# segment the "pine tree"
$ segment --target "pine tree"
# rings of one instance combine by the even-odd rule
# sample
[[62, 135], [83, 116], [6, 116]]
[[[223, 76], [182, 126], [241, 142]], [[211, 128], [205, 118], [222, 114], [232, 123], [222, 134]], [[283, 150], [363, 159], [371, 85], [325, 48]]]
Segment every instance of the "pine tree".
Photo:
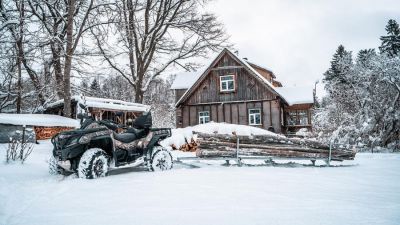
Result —
[[103, 84], [102, 86], [101, 93], [102, 91], [102, 96], [100, 97], [111, 98], [111, 91], [108, 84]]
[[92, 82], [90, 86], [90, 90], [92, 95], [98, 97], [99, 97], [100, 91], [100, 84], [98, 82], [96, 78], [92, 81]]
[[370, 67], [371, 60], [376, 56], [376, 54], [375, 49], [362, 49], [364, 50], [360, 50], [357, 55], [357, 61], [356, 59], [357, 64], [366, 68]]
[[345, 50], [344, 46], [343, 45], [339, 45], [339, 46], [335, 53], [331, 62], [331, 67], [324, 74], [324, 82], [329, 83], [331, 80], [338, 79], [342, 82], [346, 82], [345, 81], [343, 77], [343, 74], [346, 74], [349, 69], [352, 62], [351, 56], [351, 52]]
[[82, 92], [85, 94], [88, 92], [88, 85], [87, 80], [82, 80], [80, 85], [81, 91]]
[[387, 22], [389, 23], [386, 25], [387, 36], [381, 36], [380, 39], [382, 42], [380, 47], [379, 48], [381, 53], [385, 53], [389, 56], [392, 57], [396, 56], [400, 54], [400, 30], [399, 25], [395, 20], [391, 19]]

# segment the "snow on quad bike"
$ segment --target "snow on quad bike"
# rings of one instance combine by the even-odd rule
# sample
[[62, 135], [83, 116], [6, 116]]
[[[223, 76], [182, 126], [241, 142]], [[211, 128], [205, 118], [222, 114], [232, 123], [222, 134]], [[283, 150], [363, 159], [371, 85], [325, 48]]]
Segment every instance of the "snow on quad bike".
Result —
[[165, 170], [170, 170], [173, 166], [173, 160], [170, 151], [160, 145], [160, 141], [171, 136], [171, 128], [151, 128], [152, 124], [151, 112], [147, 112], [137, 118], [133, 123], [133, 127], [129, 128], [123, 133], [118, 134], [114, 131], [121, 127], [111, 121], [95, 121], [90, 117], [80, 115], [82, 123], [81, 128], [71, 131], [62, 132], [54, 136], [51, 141], [53, 145], [53, 156], [50, 160], [49, 165], [50, 173], [67, 175], [73, 173], [77, 173], [80, 178], [84, 178], [91, 179], [106, 176], [110, 166], [120, 167], [129, 164], [140, 165], [144, 163], [150, 171]]

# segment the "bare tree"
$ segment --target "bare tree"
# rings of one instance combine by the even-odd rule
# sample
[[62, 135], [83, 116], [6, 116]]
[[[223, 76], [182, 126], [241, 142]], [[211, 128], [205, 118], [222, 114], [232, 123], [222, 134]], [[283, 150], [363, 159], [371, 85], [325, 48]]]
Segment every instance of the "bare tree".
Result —
[[213, 14], [202, 12], [203, 6], [207, 1], [196, 0], [192, 1], [182, 0], [121, 0], [114, 4], [113, 14], [108, 15], [108, 20], [113, 22], [114, 26], [105, 26], [92, 29], [92, 33], [103, 56], [105, 61], [118, 73], [125, 78], [134, 89], [136, 102], [142, 102], [144, 93], [152, 81], [172, 65], [177, 65], [189, 70], [199, 66], [189, 61], [196, 57], [206, 57], [210, 50], [217, 51], [226, 46], [227, 39], [223, 27]]
[[[43, 0], [28, 0], [31, 12], [37, 18], [47, 35], [47, 39], [46, 44], [50, 46], [52, 58], [51, 63], [54, 69], [54, 75], [56, 83], [56, 89], [58, 97], [64, 99], [64, 116], [71, 116], [71, 108], [70, 104], [71, 98], [71, 75], [73, 68], [73, 63], [76, 59], [75, 55], [79, 44], [82, 39], [85, 32], [97, 25], [95, 13], [107, 5], [106, 0], [95, 4], [94, 0], [87, 1], [83, 0], [53, 1]], [[95, 18], [90, 22], [91, 18]]]
[[17, 64], [16, 63], [18, 77], [17, 94], [17, 101], [16, 99], [17, 110], [18, 114], [21, 110], [22, 92], [22, 65], [23, 65], [33, 84], [35, 88], [36, 94], [41, 104], [45, 104], [45, 99], [42, 93], [43, 87], [39, 80], [38, 75], [31, 67], [26, 56], [26, 52], [24, 39], [25, 33], [26, 15], [25, 0], [15, 0], [13, 6], [11, 3], [7, 3], [7, 5], [3, 5], [3, 2], [1, 2], [0, 7], [1, 18], [3, 22], [2, 29], [7, 28], [11, 35], [11, 39], [8, 41], [15, 44]]

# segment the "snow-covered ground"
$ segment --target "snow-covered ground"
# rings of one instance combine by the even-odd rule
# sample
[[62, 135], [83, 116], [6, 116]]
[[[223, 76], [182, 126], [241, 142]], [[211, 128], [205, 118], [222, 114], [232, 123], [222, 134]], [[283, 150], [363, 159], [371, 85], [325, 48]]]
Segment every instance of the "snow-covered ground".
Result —
[[171, 224], [175, 225], [220, 224], [272, 224], [276, 225], [283, 224], [291, 225], [298, 224], [336, 224], [340, 225], [359, 224], [400, 224], [400, 154], [358, 154], [355, 161], [347, 162], [335, 167], [311, 167], [293, 163], [286, 166], [246, 166], [242, 167], [232, 166], [223, 166], [221, 162], [187, 162], [200, 168], [177, 164], [172, 171], [151, 173], [141, 168], [125, 168], [113, 170], [108, 177], [95, 180], [87, 180], [69, 177], [52, 176], [48, 174], [46, 160], [51, 152], [51, 145], [47, 140], [38, 145], [24, 166], [18, 163], [4, 165], [4, 145], [0, 145], [0, 212], [0, 225], [28, 224], [33, 225], [54, 224], [97, 225], [108, 224], [122, 225], [126, 224], [133, 225]]

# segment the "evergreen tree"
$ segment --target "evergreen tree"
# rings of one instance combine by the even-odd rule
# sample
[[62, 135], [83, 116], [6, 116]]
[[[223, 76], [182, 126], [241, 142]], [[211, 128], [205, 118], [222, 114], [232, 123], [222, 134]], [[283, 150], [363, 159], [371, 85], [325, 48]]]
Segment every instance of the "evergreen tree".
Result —
[[352, 63], [351, 54], [351, 52], [346, 51], [343, 45], [339, 45], [339, 46], [335, 53], [331, 62], [331, 67], [324, 73], [324, 77], [325, 76], [323, 80], [328, 83], [332, 80], [335, 79], [339, 79], [343, 81], [344, 81], [342, 77], [348, 70], [350, 66], [346, 66], [346, 64], [348, 65]]
[[111, 91], [108, 85], [109, 84], [104, 84], [102, 85], [102, 89], [101, 91], [103, 95], [102, 96], [102, 97], [109, 98], [111, 97]]
[[98, 95], [100, 95], [100, 85], [97, 80], [96, 77], [92, 82], [90, 86], [90, 91], [92, 96], [97, 97], [102, 97]]
[[399, 25], [395, 20], [391, 19], [387, 22], [389, 23], [386, 25], [387, 36], [381, 36], [380, 39], [382, 42], [380, 47], [379, 48], [381, 53], [385, 53], [389, 56], [391, 57], [398, 56], [400, 53], [400, 30]]
[[331, 66], [328, 71], [324, 73], [324, 78], [325, 88], [327, 91], [329, 96], [334, 103], [340, 103], [340, 111], [345, 112], [350, 112], [355, 110], [355, 105], [353, 101], [354, 90], [353, 89], [353, 79], [352, 75], [351, 70], [353, 66], [352, 55], [351, 51], [346, 51], [343, 45], [339, 45], [339, 46], [335, 53], [331, 62]]
[[366, 68], [370, 67], [371, 61], [377, 54], [376, 55], [375, 49], [363, 49], [358, 52], [356, 61], [358, 65], [362, 66], [362, 67]]
[[88, 84], [86, 79], [84, 80], [82, 80], [80, 86], [80, 91], [84, 93], [85, 95], [88, 91]]
[[332, 81], [336, 82], [339, 81], [339, 83], [346, 83], [346, 80], [344, 76], [349, 70], [351, 66], [352, 62], [351, 52], [347, 51], [346, 50], [343, 45], [339, 45], [334, 55], [333, 56], [331, 63], [331, 67], [324, 73], [324, 77], [323, 81], [326, 83], [331, 83]]

